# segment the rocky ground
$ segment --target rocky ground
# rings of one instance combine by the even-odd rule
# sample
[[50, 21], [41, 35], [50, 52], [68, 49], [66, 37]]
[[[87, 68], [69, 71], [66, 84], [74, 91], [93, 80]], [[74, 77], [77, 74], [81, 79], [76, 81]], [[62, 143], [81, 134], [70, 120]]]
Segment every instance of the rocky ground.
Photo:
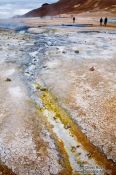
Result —
[[[62, 30], [61, 30], [63, 37], [68, 37], [68, 39], [65, 38], [62, 44], [58, 35], [57, 38], [57, 42], [61, 43], [59, 44], [51, 46], [51, 50], [46, 53], [50, 55], [50, 59], [46, 63], [46, 68], [41, 71], [42, 80], [44, 80], [46, 84], [59, 98], [68, 111], [70, 112], [74, 119], [82, 128], [84, 133], [88, 135], [91, 141], [102, 149], [109, 159], [113, 159], [115, 162], [115, 154], [116, 156], [115, 147], [115, 113], [116, 115], [115, 107], [116, 101], [115, 90], [115, 77], [115, 73], [116, 69], [115, 67], [116, 63], [115, 56], [115, 46], [116, 42], [115, 38], [115, 34], [102, 32], [100, 33], [97, 31], [78, 31], [75, 35], [72, 33], [67, 33], [65, 36]], [[56, 36], [59, 32], [56, 31]], [[53, 42], [55, 41], [53, 36]], [[54, 83], [54, 79], [56, 80]]]
[[[61, 165], [59, 164], [60, 156], [55, 145], [53, 140], [50, 135], [50, 134], [40, 116], [37, 112], [34, 104], [31, 100], [29, 96], [28, 87], [26, 90], [25, 80], [22, 74], [23, 68], [28, 66], [25, 64], [30, 64], [29, 61], [28, 49], [30, 49], [30, 46], [34, 45], [34, 41], [30, 40], [29, 36], [25, 36], [11, 32], [4, 31], [6, 32], [0, 32], [0, 38], [1, 42], [0, 49], [0, 106], [0, 163], [1, 161], [0, 169], [0, 173], [4, 175], [12, 173], [13, 174], [18, 174], [23, 175], [30, 174], [58, 174], [62, 169]], [[5, 164], [8, 168], [4, 167]]]
[[[115, 174], [116, 151], [115, 148], [116, 139], [115, 126], [115, 116], [116, 112], [115, 109], [116, 101], [115, 86], [116, 74], [115, 76], [116, 66], [115, 57], [116, 33], [114, 28], [102, 28], [90, 27], [82, 28], [63, 26], [52, 27], [30, 28], [27, 33], [22, 31], [18, 33], [11, 31], [0, 31], [0, 131], [0, 170], [1, 174], [11, 174], [28, 175], [66, 174], [67, 170], [69, 175], [77, 173], [84, 174], [98, 174], [100, 175], [105, 174], [107, 168], [107, 174]], [[87, 168], [91, 166], [95, 171], [90, 172]], [[62, 113], [63, 108], [66, 114]], [[85, 135], [89, 138], [85, 140]], [[95, 170], [95, 166], [100, 167]], [[92, 141], [90, 144], [88, 140]], [[84, 171], [82, 167], [86, 168]]]

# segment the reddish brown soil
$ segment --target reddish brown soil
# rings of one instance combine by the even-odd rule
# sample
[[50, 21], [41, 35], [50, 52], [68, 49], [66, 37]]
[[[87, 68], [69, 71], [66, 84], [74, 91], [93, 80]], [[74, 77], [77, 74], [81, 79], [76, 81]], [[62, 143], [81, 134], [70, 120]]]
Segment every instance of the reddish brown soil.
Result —
[[36, 9], [31, 11], [24, 15], [26, 17], [48, 16], [63, 14], [68, 13], [73, 13], [78, 14], [84, 12], [90, 11], [91, 12], [106, 11], [110, 12], [114, 14], [116, 14], [116, 0], [93, 0], [95, 1], [91, 0], [61, 0], [56, 3], [51, 4], [47, 4], [47, 3], [42, 5], [42, 7]]

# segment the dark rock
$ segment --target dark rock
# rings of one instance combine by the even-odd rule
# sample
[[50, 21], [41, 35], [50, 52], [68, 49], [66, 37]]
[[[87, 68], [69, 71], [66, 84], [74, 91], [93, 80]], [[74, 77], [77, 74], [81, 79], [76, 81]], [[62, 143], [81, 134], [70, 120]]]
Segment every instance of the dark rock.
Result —
[[45, 3], [41, 6], [44, 7], [50, 5], [47, 3]]
[[37, 89], [41, 91], [47, 91], [47, 88], [44, 88], [43, 86], [43, 88], [38, 85], [37, 84], [36, 89]]
[[79, 145], [75, 146], [78, 148], [81, 146]]
[[70, 125], [66, 125], [65, 128], [66, 129], [70, 129], [72, 127]]
[[87, 156], [89, 158], [91, 158], [92, 157], [90, 153], [88, 153]]
[[40, 88], [41, 91], [47, 91], [47, 89], [45, 88]]
[[44, 69], [48, 67], [47, 66], [43, 66]]
[[54, 120], [58, 120], [56, 119], [58, 118], [54, 117], [53, 116]]
[[92, 71], [95, 71], [95, 67], [92, 67], [88, 70]]
[[75, 50], [75, 53], [78, 54], [79, 54], [79, 50]]
[[72, 152], [75, 152], [76, 151], [76, 147], [72, 146], [71, 149]]
[[8, 77], [5, 81], [9, 82], [13, 81], [9, 78]]

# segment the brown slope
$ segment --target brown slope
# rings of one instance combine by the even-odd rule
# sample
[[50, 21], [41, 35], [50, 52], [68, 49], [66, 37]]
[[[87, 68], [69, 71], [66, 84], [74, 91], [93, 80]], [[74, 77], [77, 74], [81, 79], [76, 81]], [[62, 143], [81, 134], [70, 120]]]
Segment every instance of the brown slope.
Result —
[[31, 11], [24, 15], [24, 17], [28, 17], [49, 16], [61, 14], [68, 13], [79, 13], [87, 11], [95, 11], [102, 10], [109, 11], [113, 13], [116, 13], [116, 0], [69, 0], [61, 0], [56, 3], [50, 4], [45, 3], [47, 4], [42, 5], [42, 7], [36, 9]]
[[56, 3], [52, 4], [45, 4], [41, 7], [37, 9], [33, 10], [23, 16], [27, 17], [31, 17], [44, 16], [48, 16], [61, 14], [68, 13], [78, 13], [86, 11], [96, 11], [100, 10], [111, 11], [112, 13], [116, 13], [116, 0], [69, 0], [61, 0]]

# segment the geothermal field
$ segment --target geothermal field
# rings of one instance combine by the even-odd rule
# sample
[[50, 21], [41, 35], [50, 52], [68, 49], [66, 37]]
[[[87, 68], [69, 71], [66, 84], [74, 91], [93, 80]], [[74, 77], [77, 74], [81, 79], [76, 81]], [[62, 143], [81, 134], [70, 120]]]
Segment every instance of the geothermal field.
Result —
[[12, 21], [4, 23], [0, 21], [2, 27], [0, 30], [0, 175], [116, 175], [116, 27], [115, 20], [106, 27], [100, 26], [97, 18], [91, 18], [87, 17], [87, 19], [79, 17], [77, 23], [73, 24], [69, 17], [59, 18], [49, 17], [44, 19], [36, 18], [20, 19], [13, 24]]

